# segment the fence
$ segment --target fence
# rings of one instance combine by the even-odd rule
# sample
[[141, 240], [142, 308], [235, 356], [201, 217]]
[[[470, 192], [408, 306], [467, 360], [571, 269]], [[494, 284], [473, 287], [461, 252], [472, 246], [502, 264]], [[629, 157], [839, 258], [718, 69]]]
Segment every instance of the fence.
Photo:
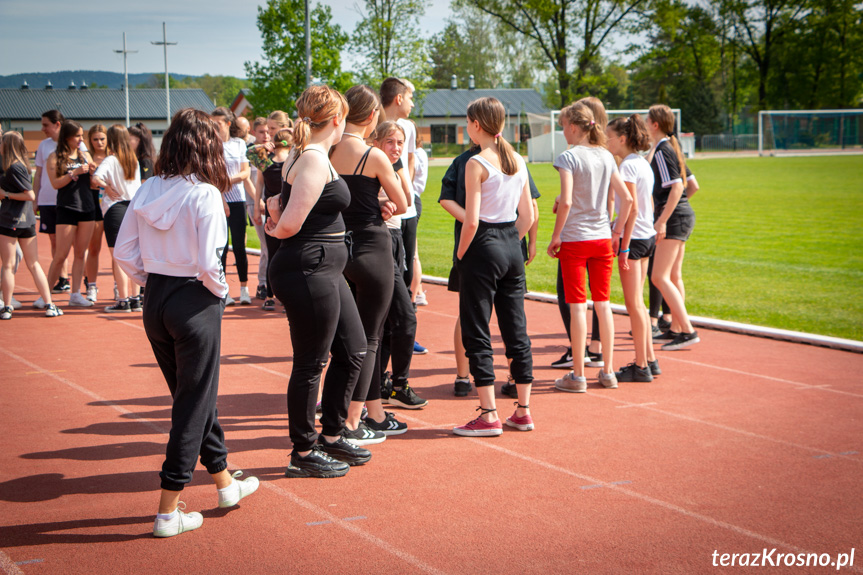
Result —
[[714, 135], [705, 135], [701, 137], [701, 142], [700, 151], [705, 152], [724, 152], [747, 151], [758, 151], [758, 134], [716, 134]]

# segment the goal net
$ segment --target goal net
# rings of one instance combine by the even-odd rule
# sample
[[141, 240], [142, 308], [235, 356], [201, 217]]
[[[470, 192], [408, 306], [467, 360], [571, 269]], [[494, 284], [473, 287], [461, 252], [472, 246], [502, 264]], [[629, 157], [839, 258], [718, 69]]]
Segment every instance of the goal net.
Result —
[[758, 145], [759, 155], [783, 155], [817, 153], [824, 154], [858, 153], [863, 152], [863, 109], [849, 109], [845, 110], [808, 110], [786, 111], [774, 110], [760, 111], [758, 119]]

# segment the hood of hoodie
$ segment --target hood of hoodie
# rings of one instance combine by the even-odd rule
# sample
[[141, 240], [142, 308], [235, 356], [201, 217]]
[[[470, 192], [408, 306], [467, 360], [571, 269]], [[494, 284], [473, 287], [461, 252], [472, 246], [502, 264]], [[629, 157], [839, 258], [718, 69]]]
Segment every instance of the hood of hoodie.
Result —
[[194, 191], [194, 184], [199, 183], [193, 177], [191, 181], [181, 177], [166, 179], [159, 177], [151, 177], [144, 183], [135, 195], [136, 206], [134, 210], [136, 214], [141, 216], [148, 224], [157, 229], [166, 230], [172, 227], [182, 211], [183, 204]]

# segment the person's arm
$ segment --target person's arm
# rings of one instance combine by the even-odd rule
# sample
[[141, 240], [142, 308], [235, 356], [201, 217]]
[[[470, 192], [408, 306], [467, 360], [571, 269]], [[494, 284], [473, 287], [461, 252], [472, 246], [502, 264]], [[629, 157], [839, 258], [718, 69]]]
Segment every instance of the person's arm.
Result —
[[439, 201], [442, 208], [454, 217], [458, 221], [463, 223], [465, 218], [465, 208], [460, 205], [454, 200], [443, 199]]
[[396, 172], [399, 178], [401, 187], [408, 206], [413, 205], [413, 194], [408, 176], [407, 170], [403, 167]]
[[88, 172], [89, 169], [86, 163], [70, 172], [58, 177], [56, 175], [56, 156], [53, 152], [48, 159], [46, 169], [50, 179], [52, 187], [58, 190], [63, 187], [76, 180], [78, 176]]
[[628, 255], [631, 236], [635, 226], [638, 211], [635, 184], [628, 182], [624, 182], [619, 173], [615, 170], [612, 175], [610, 184], [609, 195], [617, 194], [620, 198], [621, 205], [618, 209], [618, 216], [612, 236], [612, 248], [615, 255], [620, 255], [619, 266], [624, 270], [629, 270]]
[[550, 244], [547, 250], [548, 255], [555, 258], [560, 249], [562, 243], [561, 234], [567, 220], [572, 204], [573, 177], [572, 172], [564, 168], [558, 168], [561, 187], [561, 191], [555, 203], [556, 213], [555, 223]]
[[[298, 233], [311, 210], [317, 202], [328, 179], [328, 173], [327, 158], [321, 154], [303, 154], [298, 161], [294, 171], [296, 175], [291, 185], [291, 196], [283, 211], [279, 209], [278, 200], [280, 196], [274, 196], [267, 205], [273, 218], [269, 220], [266, 231], [272, 236], [281, 239], [291, 237]], [[276, 207], [276, 214], [272, 208]]]
[[128, 276], [140, 286], [145, 286], [148, 274], [145, 270], [140, 250], [140, 241], [137, 217], [133, 210], [135, 206], [135, 199], [133, 199], [121, 224], [115, 244], [113, 255], [118, 264]]
[[219, 298], [224, 298], [229, 291], [221, 261], [222, 251], [227, 243], [227, 228], [226, 223], [219, 213], [219, 202], [216, 195], [218, 191], [213, 188], [212, 195], [208, 194], [205, 200], [205, 204], [201, 206], [201, 213], [196, 221], [198, 245], [197, 279], [203, 283], [206, 288]]
[[250, 165], [248, 161], [245, 161], [240, 163], [240, 170], [236, 175], [232, 176], [230, 180], [232, 185], [236, 184], [248, 179], [250, 175], [251, 171]]
[[666, 154], [665, 149], [657, 147], [653, 159], [657, 164], [661, 180], [661, 187], [670, 189], [667, 200], [659, 217], [655, 221], [654, 228], [657, 233], [657, 243], [665, 238], [667, 221], [673, 213], [684, 191], [684, 181], [681, 177], [679, 164], [678, 166], [676, 155], [669, 158]]
[[536, 255], [536, 245], [538, 230], [538, 205], [535, 199], [531, 198], [531, 203], [533, 211], [533, 222], [528, 232], [528, 259], [525, 263], [525, 265], [529, 265], [534, 259]]
[[389, 160], [383, 152], [383, 151], [377, 148], [371, 148], [367, 161], [372, 172], [378, 179], [388, 199], [395, 205], [395, 209], [389, 216], [404, 214], [409, 204], [404, 188], [396, 175]]
[[264, 211], [264, 206], [263, 197], [265, 188], [265, 184], [263, 174], [263, 170], [258, 170], [255, 184], [252, 191], [254, 209], [252, 219], [256, 225], [261, 225]]
[[468, 161], [465, 170], [466, 202], [465, 209], [465, 214], [458, 247], [457, 258], [461, 260], [470, 246], [474, 238], [479, 225], [479, 217], [481, 193], [481, 180], [484, 168], [478, 161]]
[[[38, 193], [41, 189], [41, 177], [43, 169], [41, 165], [36, 164], [35, 176], [33, 185], [33, 189]], [[38, 205], [38, 196], [34, 201]], [[38, 206], [36, 208], [38, 211]]]
[[519, 239], [524, 238], [533, 226], [534, 217], [533, 202], [527, 182], [525, 182], [519, 200], [516, 224], [516, 227], [519, 233]]
[[700, 187], [694, 175], [689, 174], [686, 180], [686, 190], [687, 198], [691, 199], [695, 194], [699, 191]]
[[17, 190], [13, 192], [5, 190], [0, 190], [0, 194], [1, 198], [22, 201], [36, 201], [36, 196], [30, 184], [30, 179], [28, 170], [24, 165], [16, 162], [12, 164], [7, 172], [7, 178], [12, 181]]

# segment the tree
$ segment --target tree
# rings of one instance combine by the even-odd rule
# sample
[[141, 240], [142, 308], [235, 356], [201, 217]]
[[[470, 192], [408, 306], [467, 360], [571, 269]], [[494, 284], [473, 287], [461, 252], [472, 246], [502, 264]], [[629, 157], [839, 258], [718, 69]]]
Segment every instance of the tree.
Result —
[[351, 46], [365, 57], [360, 74], [363, 81], [372, 85], [378, 85], [386, 78], [392, 76], [409, 78], [416, 84], [422, 84], [425, 76], [426, 60], [424, 42], [419, 30], [418, 23], [425, 11], [426, 0], [365, 0], [365, 11], [351, 38]]
[[[294, 107], [295, 102], [306, 86], [305, 36], [304, 29], [304, 0], [268, 0], [266, 7], [258, 7], [257, 25], [262, 35], [263, 45], [263, 56], [260, 62], [246, 62], [245, 66], [251, 92], [248, 98], [253, 107], [261, 113], [279, 109], [289, 111]], [[340, 51], [346, 46], [348, 39], [339, 26], [331, 23], [331, 10], [329, 6], [318, 4], [311, 11], [311, 39], [312, 77], [344, 92], [351, 84], [351, 75], [341, 71]]]
[[[591, 76], [600, 57], [600, 48], [613, 32], [630, 22], [637, 14], [637, 9], [647, 4], [647, 0], [470, 0], [478, 8], [495, 17], [517, 32], [535, 41], [548, 61], [552, 64], [558, 79], [561, 108], [578, 96], [587, 95], [588, 85], [596, 81]], [[570, 73], [570, 52], [577, 45], [574, 51], [576, 66]], [[469, 0], [457, 0], [462, 4]]]

